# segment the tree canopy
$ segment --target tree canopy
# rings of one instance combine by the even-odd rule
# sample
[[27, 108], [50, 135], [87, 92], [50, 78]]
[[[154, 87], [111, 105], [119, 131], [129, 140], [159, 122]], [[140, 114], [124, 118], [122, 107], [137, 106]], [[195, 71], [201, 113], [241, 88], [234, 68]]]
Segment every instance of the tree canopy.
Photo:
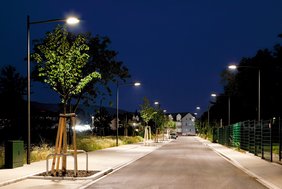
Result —
[[[93, 36], [89, 33], [79, 34], [77, 35], [67, 31], [65, 27], [59, 26], [53, 31], [46, 34], [46, 39], [35, 40], [33, 59], [39, 62], [36, 66], [33, 72], [34, 78], [38, 81], [47, 82], [46, 77], [50, 75], [46, 72], [51, 72], [51, 75], [62, 79], [52, 79], [54, 82], [49, 81], [50, 87], [54, 89], [54, 86], [57, 81], [66, 80], [65, 74], [67, 71], [71, 77], [71, 74], [78, 79], [69, 79], [68, 81], [73, 89], [70, 90], [69, 96], [76, 100], [74, 104], [74, 112], [82, 99], [85, 104], [94, 103], [97, 96], [111, 95], [111, 91], [109, 85], [110, 82], [115, 82], [118, 80], [125, 80], [130, 77], [127, 67], [120, 61], [116, 61], [118, 53], [116, 51], [109, 49], [110, 41], [108, 37]], [[60, 56], [67, 52], [67, 54], [57, 59], [57, 64], [53, 65], [56, 56]], [[79, 61], [81, 64], [69, 66], [68, 60], [75, 64]], [[63, 60], [68, 69], [63, 68], [66, 66], [59, 66], [62, 62]], [[45, 63], [48, 63], [49, 71], [46, 68]], [[71, 102], [70, 97], [65, 99], [69, 101], [69, 105]], [[55, 73], [62, 69], [65, 72]], [[68, 72], [68, 70], [73, 69], [72, 73]], [[44, 51], [43, 46], [48, 47]], [[60, 96], [63, 97], [60, 90]], [[74, 52], [73, 56], [70, 52]], [[43, 69], [45, 73], [41, 73]], [[46, 56], [43, 54], [49, 54]], [[74, 72], [78, 72], [75, 75]], [[49, 53], [46, 52], [48, 49]], [[75, 83], [79, 85], [74, 85]]]

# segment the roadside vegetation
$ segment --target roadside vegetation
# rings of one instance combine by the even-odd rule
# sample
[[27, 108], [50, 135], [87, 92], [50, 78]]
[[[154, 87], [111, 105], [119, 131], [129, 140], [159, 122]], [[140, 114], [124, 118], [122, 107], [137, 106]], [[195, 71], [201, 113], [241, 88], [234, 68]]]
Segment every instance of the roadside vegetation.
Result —
[[[107, 148], [114, 147], [116, 144], [116, 138], [113, 136], [105, 136], [101, 137], [93, 136], [79, 136], [77, 139], [77, 149], [84, 150], [88, 152]], [[34, 146], [32, 147], [31, 156], [31, 162], [34, 162], [42, 160], [46, 160], [46, 157], [50, 154], [54, 152], [54, 148], [52, 145], [52, 147], [47, 144], [41, 144], [38, 146]], [[119, 139], [119, 145], [132, 144], [142, 142], [143, 138], [139, 136], [130, 137], [120, 136]], [[0, 168], [4, 168], [5, 160], [4, 149], [5, 148], [0, 146]], [[23, 158], [23, 162], [26, 163], [26, 154]]]

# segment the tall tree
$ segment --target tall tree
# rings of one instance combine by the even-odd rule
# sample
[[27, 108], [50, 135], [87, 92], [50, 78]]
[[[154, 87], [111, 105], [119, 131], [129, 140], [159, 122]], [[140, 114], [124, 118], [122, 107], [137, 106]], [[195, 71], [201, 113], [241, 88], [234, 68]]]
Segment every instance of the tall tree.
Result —
[[22, 125], [24, 117], [25, 117], [24, 110], [25, 105], [23, 95], [26, 94], [26, 81], [28, 80], [17, 72], [15, 67], [9, 65], [1, 68], [0, 73], [0, 100], [1, 104], [0, 109], [0, 116], [1, 118], [0, 129], [4, 129], [5, 131], [1, 131], [0, 133], [5, 135], [1, 136], [0, 137], [3, 140], [8, 137], [13, 138], [21, 138], [20, 134], [23, 133], [24, 126]]
[[4, 67], [3, 66], [1, 70], [0, 81], [0, 94], [7, 99], [12, 99], [17, 100], [15, 99], [23, 100], [23, 96], [26, 92], [26, 78], [20, 75], [21, 74], [16, 71], [16, 68], [10, 65]]
[[119, 80], [126, 81], [126, 79], [131, 78], [127, 67], [123, 65], [123, 62], [117, 60], [118, 53], [116, 51], [109, 49], [111, 42], [108, 37], [102, 37], [98, 35], [93, 37], [90, 33], [86, 34], [87, 38], [87, 44], [89, 47], [88, 55], [89, 53], [89, 61], [84, 71], [84, 75], [86, 75], [90, 72], [94, 71], [98, 71], [101, 75], [101, 79], [97, 80], [92, 80], [87, 86], [84, 90], [84, 92], [77, 95], [77, 99], [82, 99], [86, 105], [91, 102], [95, 102], [95, 97], [99, 95], [101, 96], [111, 95], [112, 92], [109, 86], [110, 83], [115, 83]]
[[231, 123], [247, 120], [256, 120], [258, 116], [258, 71], [260, 70], [261, 112], [261, 119], [269, 119], [276, 116], [281, 116], [281, 110], [282, 102], [281, 98], [282, 92], [282, 80], [281, 76], [282, 70], [282, 50], [281, 45], [278, 44], [274, 46], [273, 50], [266, 49], [258, 50], [254, 57], [242, 58], [239, 64], [239, 67], [235, 74], [225, 70], [222, 74], [222, 78], [224, 86], [224, 92], [221, 96], [217, 97], [216, 103], [211, 110], [214, 113], [212, 119], [214, 118], [218, 120], [221, 118], [225, 119], [225, 123], [227, 123], [227, 107], [228, 105], [226, 96], [229, 96], [231, 100]]

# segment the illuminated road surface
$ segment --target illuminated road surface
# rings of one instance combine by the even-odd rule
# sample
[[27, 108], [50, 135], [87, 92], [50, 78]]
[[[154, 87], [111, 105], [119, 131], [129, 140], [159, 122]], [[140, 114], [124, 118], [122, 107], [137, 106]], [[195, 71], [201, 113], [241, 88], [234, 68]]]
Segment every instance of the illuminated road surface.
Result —
[[117, 171], [97, 181], [87, 188], [89, 189], [104, 188], [109, 189], [113, 188], [122, 189], [189, 189], [249, 189], [256, 189], [265, 188], [265, 187], [242, 171], [234, 166], [200, 142], [194, 137], [179, 137], [178, 139], [168, 144], [148, 155]]

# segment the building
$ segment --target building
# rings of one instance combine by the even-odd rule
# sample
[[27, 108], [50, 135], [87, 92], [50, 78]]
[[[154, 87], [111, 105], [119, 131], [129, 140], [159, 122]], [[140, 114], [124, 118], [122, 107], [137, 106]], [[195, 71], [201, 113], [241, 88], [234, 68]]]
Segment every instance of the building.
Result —
[[195, 117], [190, 113], [176, 113], [178, 114], [174, 114], [170, 115], [174, 118], [176, 125], [176, 131], [178, 134], [179, 135], [196, 135], [195, 122]]

